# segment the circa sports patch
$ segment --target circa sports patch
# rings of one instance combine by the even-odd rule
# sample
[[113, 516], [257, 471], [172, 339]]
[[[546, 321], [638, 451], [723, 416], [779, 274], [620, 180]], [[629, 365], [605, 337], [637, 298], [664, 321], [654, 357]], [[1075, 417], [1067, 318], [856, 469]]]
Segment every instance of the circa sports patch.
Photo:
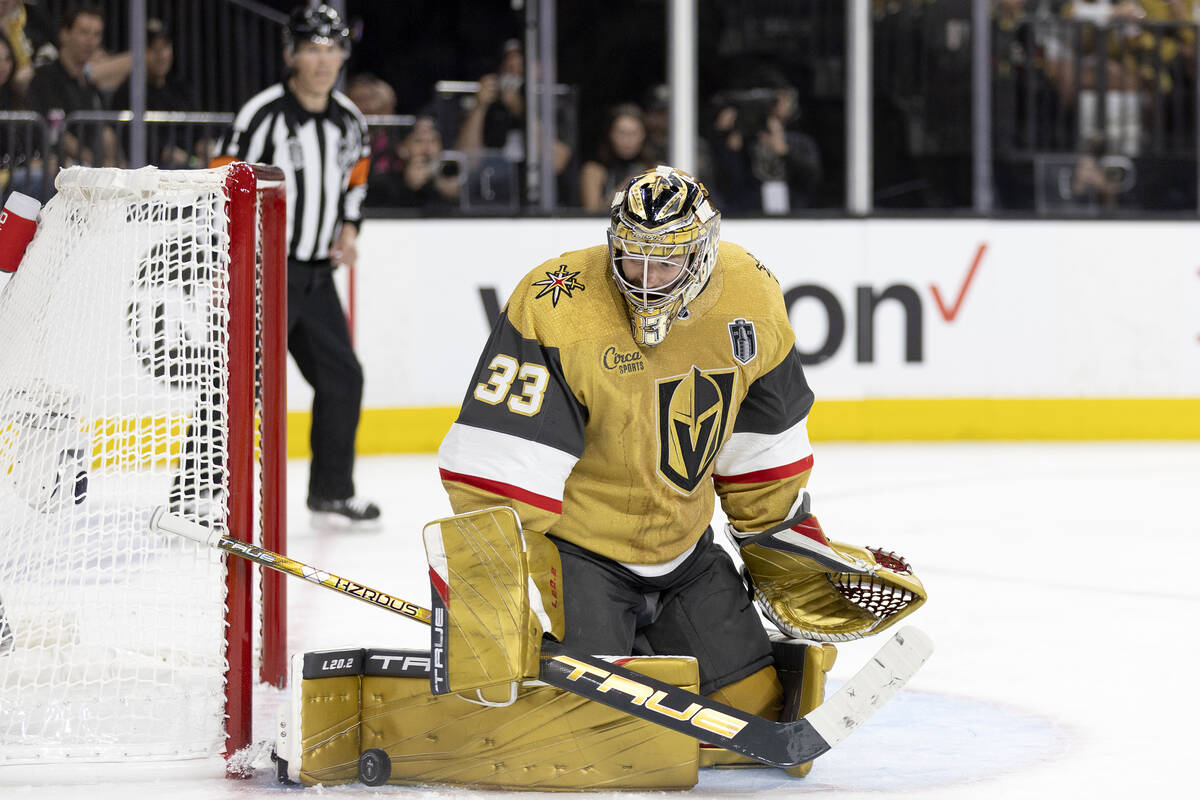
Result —
[[728, 324], [731, 341], [733, 358], [742, 364], [748, 364], [756, 356], [757, 346], [754, 323], [742, 318], [738, 318]]
[[534, 281], [531, 285], [543, 287], [535, 297], [536, 300], [550, 293], [552, 305], [556, 307], [561, 294], [565, 294], [567, 298], [571, 298], [573, 290], [584, 291], [585, 287], [577, 278], [579, 271], [568, 272], [565, 264], [559, 266], [558, 270], [551, 272], [547, 271], [545, 279]]

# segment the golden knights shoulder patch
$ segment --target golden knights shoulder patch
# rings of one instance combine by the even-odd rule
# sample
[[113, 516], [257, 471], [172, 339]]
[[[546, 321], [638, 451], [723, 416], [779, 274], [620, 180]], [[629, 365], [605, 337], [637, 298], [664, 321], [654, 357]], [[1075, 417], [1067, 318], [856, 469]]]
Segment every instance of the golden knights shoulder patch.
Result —
[[744, 365], [753, 360], [757, 353], [757, 344], [754, 323], [741, 318], [737, 318], [728, 324], [732, 348], [732, 353], [735, 360]]
[[568, 299], [573, 296], [573, 292], [577, 290], [581, 292], [585, 290], [585, 286], [577, 278], [581, 271], [569, 272], [566, 264], [562, 264], [555, 272], [546, 271], [546, 279], [535, 281], [531, 285], [543, 287], [534, 298], [537, 299], [550, 294], [552, 305], [556, 307], [561, 295], [565, 294]]
[[702, 370], [693, 366], [689, 374], [657, 380], [658, 474], [673, 488], [685, 494], [691, 494], [700, 483], [717, 454], [729, 426], [736, 369]]

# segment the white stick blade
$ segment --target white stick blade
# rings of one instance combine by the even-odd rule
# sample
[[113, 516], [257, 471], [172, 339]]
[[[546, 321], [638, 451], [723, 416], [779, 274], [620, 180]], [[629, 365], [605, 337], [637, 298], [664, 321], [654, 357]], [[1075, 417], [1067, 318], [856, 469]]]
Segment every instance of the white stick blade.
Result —
[[907, 682], [926, 661], [934, 649], [931, 639], [916, 627], [908, 626], [897, 632], [840, 690], [805, 717], [832, 748], [865, 722], [877, 710], [888, 702]]
[[204, 526], [180, 516], [168, 512], [164, 506], [157, 506], [151, 515], [150, 524], [150, 529], [160, 533], [168, 533], [184, 537], [208, 546], [214, 546], [220, 534]]

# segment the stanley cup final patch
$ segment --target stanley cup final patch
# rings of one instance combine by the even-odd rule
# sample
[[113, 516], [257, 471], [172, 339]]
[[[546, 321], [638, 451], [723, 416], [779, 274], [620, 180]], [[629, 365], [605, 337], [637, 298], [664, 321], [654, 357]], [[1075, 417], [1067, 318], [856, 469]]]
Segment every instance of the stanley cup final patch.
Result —
[[729, 331], [731, 339], [732, 353], [735, 360], [744, 365], [748, 363], [755, 358], [757, 351], [757, 345], [754, 324], [742, 318], [738, 318], [728, 324]]

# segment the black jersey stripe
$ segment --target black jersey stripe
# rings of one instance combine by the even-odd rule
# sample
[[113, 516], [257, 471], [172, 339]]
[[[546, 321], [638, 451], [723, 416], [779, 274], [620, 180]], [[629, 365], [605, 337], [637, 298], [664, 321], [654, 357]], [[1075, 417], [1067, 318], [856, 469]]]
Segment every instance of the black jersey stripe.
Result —
[[[327, 169], [327, 146], [326, 131], [323, 119], [314, 121], [312, 128], [317, 144], [317, 151], [320, 157], [318, 167], [319, 184], [323, 189], [317, 197], [317, 212], [314, 217], [314, 224], [317, 229], [314, 241], [314, 248], [320, 248], [321, 229], [324, 225], [326, 205], [329, 193]], [[340, 203], [341, 195], [340, 186], [332, 198], [335, 203]], [[326, 255], [329, 247], [325, 247]]]

